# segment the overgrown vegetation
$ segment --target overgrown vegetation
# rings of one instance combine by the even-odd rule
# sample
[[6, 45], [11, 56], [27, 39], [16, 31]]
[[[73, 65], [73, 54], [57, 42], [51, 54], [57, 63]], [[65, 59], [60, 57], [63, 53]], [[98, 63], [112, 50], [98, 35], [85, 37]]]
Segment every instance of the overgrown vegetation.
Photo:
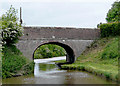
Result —
[[[0, 35], [2, 34], [2, 44], [3, 46], [2, 55], [3, 53], [2, 58], [2, 78], [9, 78], [13, 76], [18, 76], [26, 74], [33, 73], [34, 65], [34, 63], [29, 61], [29, 60], [24, 57], [20, 51], [21, 50], [18, 50], [14, 44], [17, 43], [18, 39], [19, 41], [19, 37], [23, 35], [23, 30], [22, 26], [18, 22], [17, 14], [17, 10], [11, 6], [9, 10], [4, 14], [3, 14], [1, 18], [0, 16], [0, 31], [2, 31]], [[1, 45], [1, 41], [0, 43]]]
[[118, 37], [105, 37], [107, 38], [102, 38], [98, 40], [97, 40], [93, 43], [82, 53], [80, 57], [79, 56], [77, 60], [74, 64], [68, 65], [63, 65], [62, 68], [67, 69], [74, 69], [83, 70], [94, 73], [94, 74], [106, 77], [108, 79], [114, 80], [117, 81], [118, 79], [118, 57], [119, 59], [118, 50]]
[[120, 23], [116, 22], [112, 23], [108, 23], [102, 24], [100, 26], [101, 33], [101, 37], [115, 36], [120, 35]]
[[5, 45], [15, 44], [19, 39], [19, 37], [23, 35], [23, 30], [22, 26], [18, 23], [17, 12], [17, 10], [14, 10], [16, 9], [11, 6], [9, 10], [4, 14], [3, 14], [1, 18], [0, 16], [1, 25], [0, 25], [2, 29], [2, 41], [4, 45], [7, 44]]
[[65, 49], [57, 45], [51, 44], [45, 44], [47, 45], [43, 45], [38, 48], [35, 52], [34, 55], [34, 59], [37, 59], [48, 58], [61, 56], [65, 56], [66, 55], [66, 51], [64, 50]]
[[97, 27], [100, 28], [101, 32], [101, 37], [115, 36], [119, 35], [120, 31], [120, 1], [115, 1], [112, 5], [111, 9], [108, 10], [110, 11], [108, 11], [106, 19], [107, 23], [101, 24], [103, 23], [98, 24]]
[[24, 57], [20, 51], [16, 48], [17, 47], [13, 45], [9, 46], [5, 45], [3, 51], [2, 66], [2, 78], [9, 78], [13, 76], [17, 76], [27, 74], [29, 73], [33, 73], [34, 67], [34, 63], [29, 61], [29, 60], [25, 58], [27, 57]]
[[111, 9], [108, 10], [110, 11], [108, 11], [106, 19], [108, 23], [113, 22], [120, 22], [120, 1], [115, 1], [112, 5]]

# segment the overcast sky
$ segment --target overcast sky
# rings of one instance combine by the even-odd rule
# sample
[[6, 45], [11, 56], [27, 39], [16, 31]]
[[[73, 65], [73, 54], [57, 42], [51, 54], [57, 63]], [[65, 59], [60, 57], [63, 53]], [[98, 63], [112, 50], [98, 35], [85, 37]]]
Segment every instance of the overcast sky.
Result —
[[23, 22], [24, 22], [26, 26], [48, 26], [55, 27], [53, 26], [60, 27], [69, 27], [90, 28], [96, 28], [98, 23], [102, 22], [104, 23], [106, 22], [105, 18], [108, 11], [111, 7], [111, 5], [117, 0], [4, 0], [0, 1], [0, 16], [4, 13], [10, 8], [10, 5], [14, 5], [12, 6], [19, 10], [20, 7], [22, 7], [22, 16]]

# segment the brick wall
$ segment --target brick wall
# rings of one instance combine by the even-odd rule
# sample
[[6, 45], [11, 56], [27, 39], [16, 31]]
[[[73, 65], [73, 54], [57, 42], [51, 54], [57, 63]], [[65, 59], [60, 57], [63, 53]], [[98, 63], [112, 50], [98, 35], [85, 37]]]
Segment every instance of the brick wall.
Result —
[[66, 28], [62, 27], [64, 28], [60, 27], [24, 27], [24, 36], [20, 38], [23, 39], [75, 39], [92, 40], [100, 37], [100, 29], [85, 28]]

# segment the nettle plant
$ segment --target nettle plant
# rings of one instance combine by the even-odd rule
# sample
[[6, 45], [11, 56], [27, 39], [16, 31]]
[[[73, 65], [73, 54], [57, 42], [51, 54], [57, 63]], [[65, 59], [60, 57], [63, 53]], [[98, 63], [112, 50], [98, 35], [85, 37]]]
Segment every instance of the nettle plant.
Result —
[[5, 14], [4, 13], [0, 19], [1, 23], [2, 22], [1, 24], [2, 28], [1, 26], [2, 30], [2, 40], [3, 44], [10, 45], [11, 44], [15, 44], [19, 39], [19, 37], [23, 35], [23, 28], [20, 24], [19, 22], [18, 24], [17, 11], [18, 10], [14, 10], [16, 9], [12, 7], [12, 4], [10, 8]]

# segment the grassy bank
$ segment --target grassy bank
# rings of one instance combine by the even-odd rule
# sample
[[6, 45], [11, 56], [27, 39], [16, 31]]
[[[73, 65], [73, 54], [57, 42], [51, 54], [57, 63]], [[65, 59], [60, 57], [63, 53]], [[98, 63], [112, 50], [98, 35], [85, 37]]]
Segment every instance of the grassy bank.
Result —
[[97, 40], [88, 47], [87, 48], [81, 55], [81, 56], [77, 58], [77, 60], [74, 64], [68, 65], [63, 65], [62, 68], [65, 69], [74, 69], [87, 71], [95, 74], [98, 75], [102, 76], [108, 79], [110, 79], [116, 81], [117, 81], [118, 77], [118, 56], [119, 58], [118, 53], [118, 37], [109, 37], [107, 38], [102, 38], [98, 40]]
[[12, 45], [8, 46], [5, 45], [3, 50], [2, 65], [2, 78], [9, 78], [15, 76], [25, 75], [26, 74], [33, 73], [34, 69], [34, 63], [25, 58], [20, 51], [20, 50], [17, 49], [16, 46]]

